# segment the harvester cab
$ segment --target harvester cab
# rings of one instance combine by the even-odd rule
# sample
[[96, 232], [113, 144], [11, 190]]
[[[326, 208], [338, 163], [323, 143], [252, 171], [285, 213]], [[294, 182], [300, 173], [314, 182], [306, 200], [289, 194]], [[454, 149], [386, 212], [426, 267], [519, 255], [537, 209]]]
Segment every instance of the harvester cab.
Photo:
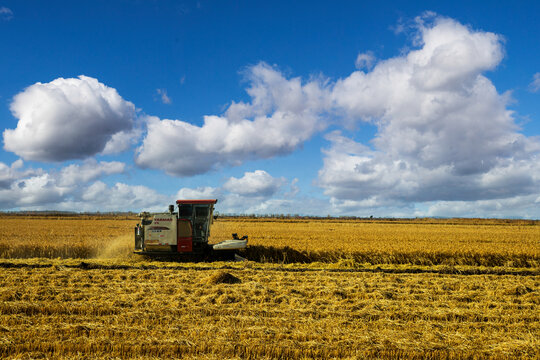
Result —
[[154, 256], [167, 256], [198, 255], [202, 256], [215, 255], [233, 255], [238, 250], [245, 249], [247, 245], [247, 236], [240, 238], [234, 233], [232, 238], [213, 245], [208, 244], [208, 238], [210, 234], [210, 227], [214, 219], [213, 212], [217, 199], [208, 199], [206, 200], [177, 200], [177, 212], [174, 205], [169, 205], [169, 211], [164, 213], [153, 213], [143, 212], [139, 214], [142, 222], [135, 227], [135, 254]]

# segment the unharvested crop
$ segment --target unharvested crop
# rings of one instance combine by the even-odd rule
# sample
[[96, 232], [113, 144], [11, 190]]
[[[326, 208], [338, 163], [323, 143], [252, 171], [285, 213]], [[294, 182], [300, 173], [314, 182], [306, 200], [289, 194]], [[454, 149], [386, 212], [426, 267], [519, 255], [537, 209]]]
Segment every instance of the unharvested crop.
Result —
[[[522, 267], [538, 267], [540, 262], [540, 222], [527, 221], [467, 220], [410, 220], [406, 221], [310, 220], [238, 219], [219, 219], [213, 224], [210, 242], [216, 242], [230, 238], [233, 232], [249, 236], [250, 248], [245, 255], [251, 260], [288, 263], [321, 261], [333, 263], [343, 261], [359, 264], [390, 264], [499, 266]], [[0, 221], [0, 258], [29, 258], [33, 257], [62, 258], [130, 257], [133, 244], [133, 228], [138, 220], [88, 219], [73, 219], [7, 218]]]
[[89, 258], [107, 255], [117, 255], [128, 256], [131, 252], [133, 228], [137, 220], [124, 220], [102, 219], [96, 217], [83, 219], [73, 218], [6, 217], [0, 219], [0, 258], [30, 258], [34, 257], [57, 258]]
[[451, 265], [538, 267], [540, 258], [540, 223], [536, 222], [484, 220], [472, 222], [468, 220], [427, 221], [423, 220], [388, 221], [326, 220], [244, 220], [229, 219], [216, 222], [214, 232], [215, 241], [225, 239], [231, 231], [249, 235], [251, 247], [247, 258], [262, 260], [289, 262], [309, 262], [314, 261], [335, 262], [341, 260], [346, 260], [357, 263], [384, 264]]

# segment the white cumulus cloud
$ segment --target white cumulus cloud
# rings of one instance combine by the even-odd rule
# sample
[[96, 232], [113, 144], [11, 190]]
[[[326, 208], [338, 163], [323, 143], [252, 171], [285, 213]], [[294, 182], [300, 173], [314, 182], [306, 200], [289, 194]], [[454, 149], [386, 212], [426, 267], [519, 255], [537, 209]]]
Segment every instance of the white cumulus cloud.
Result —
[[222, 192], [220, 188], [211, 187], [207, 186], [206, 187], [188, 188], [181, 188], [177, 193], [175, 199], [213, 199], [221, 197]]
[[[210, 199], [215, 198], [219, 199], [216, 209], [224, 213], [236, 213], [240, 214], [255, 213], [293, 213], [292, 209], [299, 208], [298, 204], [293, 198], [296, 194], [284, 193], [284, 188], [287, 183], [286, 179], [282, 177], [278, 178], [274, 177], [264, 170], [256, 170], [252, 172], [245, 172], [241, 178], [229, 177], [221, 186], [215, 187], [182, 188], [178, 191], [175, 199]], [[298, 180], [294, 178], [290, 184], [293, 188]]]
[[[108, 87], [91, 77], [81, 76], [77, 78], [59, 78], [48, 83], [36, 83], [15, 96], [10, 108], [14, 116], [19, 119], [16, 129], [6, 129], [3, 134], [5, 149], [15, 153], [26, 160], [47, 161], [60, 161], [87, 158], [103, 151], [125, 150], [114, 136], [123, 132], [129, 132], [132, 128], [135, 115], [135, 108], [133, 104], [123, 99], [115, 89]], [[117, 144], [108, 145], [112, 141]]]
[[277, 192], [286, 182], [286, 178], [273, 178], [270, 174], [263, 170], [257, 170], [253, 172], [246, 172], [243, 177], [239, 178], [231, 177], [227, 181], [222, 187], [229, 192], [245, 196], [271, 196]]
[[168, 197], [159, 193], [155, 190], [141, 185], [131, 185], [119, 182], [112, 186], [108, 186], [100, 180], [95, 182], [83, 190], [79, 201], [69, 205], [87, 211], [141, 211], [166, 211], [169, 201]]
[[90, 183], [102, 177], [109, 175], [123, 173], [125, 169], [125, 164], [118, 162], [99, 162], [92, 159], [79, 164], [72, 164], [64, 167], [57, 171], [53, 170], [46, 172], [41, 169], [24, 168], [23, 160], [17, 160], [10, 166], [0, 162], [0, 209], [11, 209], [15, 208], [26, 209], [54, 209], [77, 210], [81, 207], [69, 209], [65, 204], [75, 202], [81, 199], [82, 195], [87, 189]]
[[13, 182], [21, 178], [31, 176], [44, 174], [42, 170], [24, 169], [24, 163], [21, 159], [17, 159], [19, 160], [14, 161], [10, 166], [0, 161], [0, 189], [7, 189], [11, 186]]
[[139, 142], [142, 135], [142, 129], [139, 127], [134, 127], [133, 129], [125, 131], [121, 131], [116, 133], [112, 135], [111, 139], [107, 142], [101, 154], [108, 155], [120, 153], [126, 151]]
[[369, 72], [357, 71], [335, 83], [332, 93], [335, 108], [344, 112], [349, 119], [372, 122], [379, 130], [369, 146], [355, 142], [337, 131], [326, 136], [332, 145], [324, 153], [324, 165], [319, 174], [318, 183], [335, 204], [359, 208], [398, 206], [409, 206], [415, 202], [500, 199], [537, 193], [540, 186], [540, 140], [522, 135], [508, 106], [509, 96], [498, 93], [492, 82], [482, 74], [494, 68], [503, 58], [502, 38], [492, 33], [473, 30], [451, 19], [437, 17], [431, 22], [418, 21], [417, 26], [419, 48], [397, 57], [381, 61]]
[[9, 188], [0, 189], [0, 208], [6, 209], [15, 208], [38, 207], [45, 204], [54, 204], [55, 207], [64, 197], [68, 193], [70, 189], [60, 186], [55, 178], [46, 172], [41, 174], [27, 177], [15, 180], [10, 184]]
[[118, 174], [125, 172], [125, 163], [115, 161], [111, 162], [98, 162], [94, 159], [86, 160], [82, 165], [76, 164], [71, 164], [61, 169], [58, 182], [63, 186], [73, 186], [78, 184], [91, 182], [105, 175]]
[[502, 199], [496, 199], [472, 201], [441, 201], [434, 203], [428, 203], [429, 207], [423, 216], [437, 216], [470, 217], [488, 217], [499, 218], [503, 217], [508, 218], [517, 217], [536, 219], [540, 218], [540, 197], [537, 195], [525, 195]]
[[329, 105], [329, 98], [320, 81], [314, 80], [303, 84], [299, 78], [286, 79], [277, 69], [262, 63], [251, 68], [247, 74], [252, 86], [247, 90], [252, 99], [251, 103], [233, 102], [223, 116], [205, 116], [203, 126], [198, 126], [179, 120], [162, 120], [156, 117], [147, 117], [147, 133], [142, 145], [138, 148], [135, 160], [140, 167], [160, 169], [171, 175], [180, 176], [189, 176], [206, 172], [224, 165], [240, 165], [244, 160], [267, 158], [292, 152], [324, 126], [320, 119], [320, 113]]

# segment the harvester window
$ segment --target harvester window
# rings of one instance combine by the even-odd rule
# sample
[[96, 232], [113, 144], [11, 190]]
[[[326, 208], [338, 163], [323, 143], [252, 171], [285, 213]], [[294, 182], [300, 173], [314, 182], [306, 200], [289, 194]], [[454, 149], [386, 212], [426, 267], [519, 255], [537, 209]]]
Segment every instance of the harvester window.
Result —
[[208, 216], [208, 207], [204, 206], [205, 207], [196, 207], [195, 210], [195, 216], [198, 218], [204, 217], [203, 218]]
[[192, 229], [190, 220], [181, 219], [177, 221], [177, 236], [180, 238], [188, 238], [188, 236], [191, 240], [192, 233]]
[[183, 204], [179, 206], [179, 217], [182, 218], [191, 218], [193, 210], [193, 208], [192, 204]]

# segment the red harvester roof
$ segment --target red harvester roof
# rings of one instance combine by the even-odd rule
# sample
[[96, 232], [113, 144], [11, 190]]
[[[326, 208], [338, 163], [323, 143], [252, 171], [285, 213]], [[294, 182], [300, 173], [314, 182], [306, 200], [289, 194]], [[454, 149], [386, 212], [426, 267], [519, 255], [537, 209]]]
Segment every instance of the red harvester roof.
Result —
[[179, 204], [213, 204], [217, 203], [217, 199], [198, 199], [196, 200], [177, 200], [176, 203]]

